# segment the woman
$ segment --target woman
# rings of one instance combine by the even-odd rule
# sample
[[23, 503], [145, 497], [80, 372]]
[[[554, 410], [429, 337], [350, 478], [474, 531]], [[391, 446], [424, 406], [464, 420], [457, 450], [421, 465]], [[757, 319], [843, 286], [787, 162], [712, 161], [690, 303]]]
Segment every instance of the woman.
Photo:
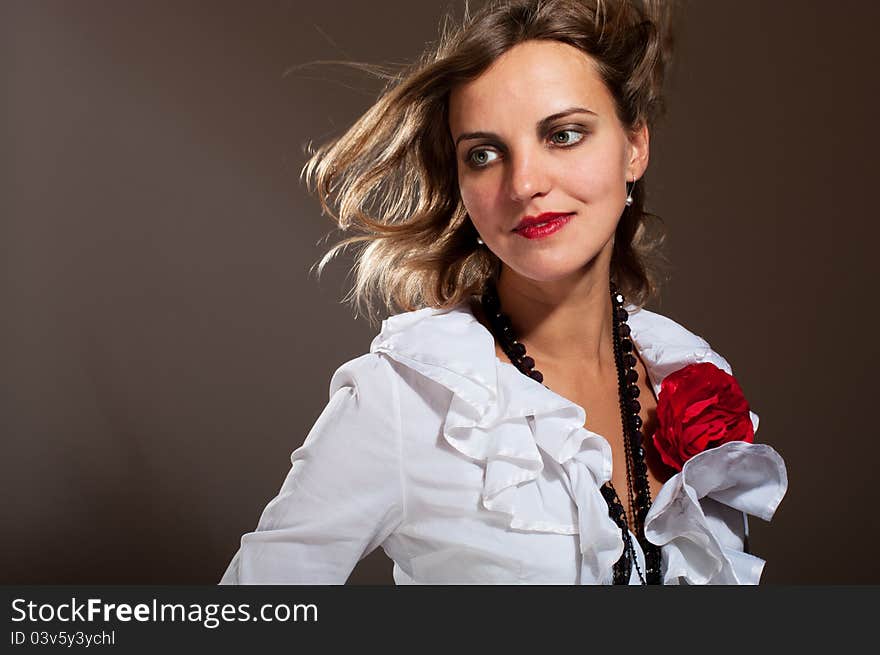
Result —
[[656, 290], [657, 237], [651, 236], [641, 180], [648, 166], [650, 128], [657, 115], [669, 40], [667, 13], [656, 3], [532, 0], [493, 3], [452, 31], [414, 69], [393, 81], [380, 99], [343, 137], [315, 152], [304, 171], [326, 210], [345, 228], [363, 232], [336, 247], [359, 242], [355, 296], [362, 304], [407, 310], [384, 321], [369, 353], [342, 366], [331, 380], [330, 402], [299, 450], [279, 495], [267, 505], [256, 531], [245, 535], [222, 583], [343, 583], [359, 559], [380, 545], [393, 560], [396, 583], [722, 583], [758, 583], [764, 561], [744, 551], [747, 513], [770, 520], [786, 489], [783, 460], [769, 447], [752, 443], [758, 417], [749, 411], [726, 362], [702, 339], [671, 320], [641, 308]]

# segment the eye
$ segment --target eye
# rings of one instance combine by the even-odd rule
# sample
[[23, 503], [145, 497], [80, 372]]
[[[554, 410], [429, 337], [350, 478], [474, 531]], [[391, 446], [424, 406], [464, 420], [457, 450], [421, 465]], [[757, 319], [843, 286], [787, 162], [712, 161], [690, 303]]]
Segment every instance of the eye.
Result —
[[469, 154], [467, 160], [472, 166], [479, 167], [485, 166], [494, 161], [493, 157], [497, 158], [498, 153], [488, 149], [475, 149]]
[[580, 141], [584, 138], [584, 134], [578, 130], [570, 129], [555, 131], [551, 136], [551, 140], [555, 145], [566, 146], [571, 146]]

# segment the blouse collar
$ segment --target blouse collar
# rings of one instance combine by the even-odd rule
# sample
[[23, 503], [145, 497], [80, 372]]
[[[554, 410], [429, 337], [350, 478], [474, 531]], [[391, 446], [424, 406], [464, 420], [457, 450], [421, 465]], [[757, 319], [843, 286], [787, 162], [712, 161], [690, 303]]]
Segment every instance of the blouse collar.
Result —
[[[396, 315], [384, 320], [381, 330], [371, 345], [371, 352], [385, 352], [464, 397], [478, 407], [497, 399], [500, 377], [509, 382], [507, 375], [500, 376], [499, 372], [512, 365], [497, 359], [493, 336], [474, 316], [466, 303], [447, 310], [429, 308]], [[712, 349], [706, 341], [665, 316], [630, 304], [625, 307], [629, 314], [628, 323], [631, 329], [631, 337], [645, 365], [655, 394], [659, 394], [661, 384], [666, 375], [689, 364], [708, 361], [730, 374], [731, 368], [727, 361]], [[534, 389], [541, 397], [547, 391], [552, 397], [557, 394], [521, 374], [524, 389]], [[548, 397], [542, 401], [553, 406], [560, 403]]]

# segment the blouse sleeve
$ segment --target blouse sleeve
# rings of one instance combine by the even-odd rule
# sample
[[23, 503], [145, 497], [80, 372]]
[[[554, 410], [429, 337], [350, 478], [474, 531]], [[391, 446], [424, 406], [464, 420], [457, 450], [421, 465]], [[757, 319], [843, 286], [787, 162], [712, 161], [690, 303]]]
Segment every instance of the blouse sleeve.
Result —
[[369, 354], [345, 364], [334, 374], [330, 387], [330, 400], [303, 443], [291, 456], [292, 466], [277, 496], [265, 507], [255, 531], [242, 535], [240, 546], [219, 584], [343, 584], [358, 561], [383, 542], [403, 520], [404, 505], [400, 455], [401, 437], [397, 388], [390, 365], [381, 355]]

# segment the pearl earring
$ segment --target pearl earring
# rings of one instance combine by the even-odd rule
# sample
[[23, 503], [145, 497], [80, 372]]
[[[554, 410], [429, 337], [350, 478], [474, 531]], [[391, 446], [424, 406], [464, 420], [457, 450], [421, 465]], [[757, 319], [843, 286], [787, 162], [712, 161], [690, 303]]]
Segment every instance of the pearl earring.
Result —
[[476, 240], [478, 245], [480, 246], [484, 245], [484, 241], [479, 237], [478, 236]]
[[625, 203], [627, 207], [632, 206], [633, 202], [632, 192], [635, 186], [635, 180], [633, 180], [631, 189], [629, 186], [627, 181], [627, 195]]

